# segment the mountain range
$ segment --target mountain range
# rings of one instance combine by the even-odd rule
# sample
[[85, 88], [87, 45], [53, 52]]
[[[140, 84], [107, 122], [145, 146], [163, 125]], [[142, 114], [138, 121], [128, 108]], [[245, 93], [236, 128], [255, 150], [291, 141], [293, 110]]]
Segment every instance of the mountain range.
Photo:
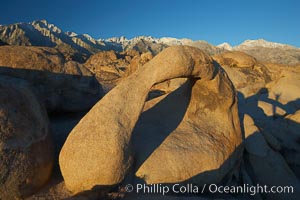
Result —
[[72, 32], [65, 32], [55, 25], [47, 22], [46, 20], [37, 20], [27, 23], [18, 23], [7, 25], [0, 25], [0, 45], [38, 46], [55, 47], [65, 54], [69, 54], [69, 56], [75, 60], [82, 62], [91, 55], [101, 51], [109, 50], [113, 50], [118, 52], [132, 50], [143, 52], [149, 51], [156, 54], [167, 47], [177, 45], [187, 45], [197, 47], [211, 55], [219, 54], [225, 51], [241, 51], [253, 56], [260, 61], [283, 64], [296, 65], [300, 63], [300, 49], [293, 46], [267, 41], [262, 39], [254, 40], [246, 40], [239, 45], [233, 47], [229, 44], [225, 43], [215, 46], [205, 41], [201, 40], [194, 41], [186, 38], [180, 39], [169, 37], [155, 38], [151, 36], [140, 36], [129, 39], [123, 36], [121, 37], [114, 37], [106, 39], [96, 39], [87, 34], [79, 34]]

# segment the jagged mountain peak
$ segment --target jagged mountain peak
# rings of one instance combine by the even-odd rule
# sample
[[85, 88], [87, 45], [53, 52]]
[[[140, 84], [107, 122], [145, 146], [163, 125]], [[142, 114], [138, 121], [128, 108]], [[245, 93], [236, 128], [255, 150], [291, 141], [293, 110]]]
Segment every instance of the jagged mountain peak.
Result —
[[224, 43], [217, 45], [217, 47], [222, 49], [229, 50], [229, 51], [233, 50], [233, 48], [229, 43], [225, 42]]
[[142, 41], [152, 43], [158, 43], [158, 39], [151, 36], [139, 36], [135, 37], [129, 40], [123, 42], [126, 42], [123, 44], [128, 45], [126, 44], [134, 45], [140, 42], [144, 42]]
[[74, 37], [78, 35], [77, 33], [71, 31], [68, 31], [64, 33], [71, 37]]
[[84, 38], [88, 40], [93, 41], [95, 40], [93, 37], [88, 34], [79, 34], [73, 37], [79, 37]]
[[[268, 41], [264, 39], [250, 40], [246, 40], [238, 46], [233, 47], [229, 44], [225, 43], [215, 46], [203, 40], [193, 40], [186, 38], [163, 37], [159, 38], [151, 36], [139, 36], [129, 39], [124, 36], [96, 40], [88, 34], [78, 34], [74, 32], [63, 32], [60, 28], [55, 25], [50, 23], [46, 20], [37, 20], [27, 23], [22, 22], [8, 25], [0, 25], [0, 40], [6, 44], [12, 45], [33, 46], [44, 46], [57, 48], [65, 52], [71, 52], [75, 54], [79, 53], [85, 56], [85, 57], [103, 50], [110, 50], [121, 51], [134, 49], [141, 52], [150, 51], [154, 54], [169, 46], [180, 45], [187, 45], [196, 47], [211, 55], [214, 55], [226, 51], [236, 50], [244, 52], [255, 57], [259, 60], [269, 62], [287, 63], [294, 64], [300, 62], [300, 49], [289, 45]], [[280, 58], [284, 55], [286, 59]]]
[[46, 27], [48, 25], [48, 21], [44, 19], [40, 19], [42, 20], [35, 20], [30, 23], [33, 24], [44, 24]]
[[47, 22], [47, 20], [36, 20], [30, 23], [30, 24], [36, 28], [37, 29], [45, 29], [53, 32], [60, 33], [62, 32], [60, 28], [59, 28], [53, 24]]
[[101, 39], [101, 38], [97, 40], [111, 42], [119, 43], [123, 43], [129, 40], [124, 36], [120, 36], [122, 37], [113, 37], [105, 39]]
[[103, 50], [110, 49], [106, 45], [101, 42], [96, 41], [96, 40], [87, 34], [81, 34], [79, 35], [73, 32], [63, 32], [60, 28], [46, 20], [37, 20], [27, 23], [18, 23], [7, 25], [1, 26], [0, 31], [0, 39], [5, 42], [11, 45], [34, 46], [40, 46], [55, 47], [59, 49], [64, 52], [70, 52], [73, 54], [82, 53], [80, 54], [89, 55]]

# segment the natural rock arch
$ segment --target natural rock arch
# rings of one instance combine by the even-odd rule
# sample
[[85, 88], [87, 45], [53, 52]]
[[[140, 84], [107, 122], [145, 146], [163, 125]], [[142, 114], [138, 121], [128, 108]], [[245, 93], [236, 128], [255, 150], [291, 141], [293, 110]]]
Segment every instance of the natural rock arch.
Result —
[[[241, 133], [239, 124], [235, 91], [229, 79], [224, 71], [218, 66], [214, 62], [211, 58], [197, 48], [185, 46], [175, 46], [166, 49], [159, 54], [146, 64], [124, 80], [99, 101], [71, 132], [66, 141], [61, 151], [59, 159], [61, 169], [67, 188], [74, 192], [78, 192], [91, 189], [96, 186], [101, 186], [114, 185], [120, 183], [126, 175], [128, 170], [131, 166], [132, 157], [131, 150], [131, 138], [133, 129], [143, 109], [148, 93], [153, 85], [173, 78], [184, 77], [198, 79], [206, 89], [202, 94], [207, 98], [210, 106], [209, 110], [203, 112], [215, 112], [212, 110], [216, 110], [216, 116], [225, 118], [220, 120], [225, 120], [220, 127], [226, 129], [220, 134], [226, 134], [228, 142], [225, 146], [224, 155], [220, 160], [223, 162], [228, 159], [231, 155], [241, 143]], [[202, 115], [197, 112], [188, 114], [193, 118], [197, 118], [197, 114]], [[185, 177], [175, 178], [172, 180], [190, 179], [185, 173]], [[190, 104], [195, 112], [201, 108]], [[235, 156], [233, 160], [238, 160], [240, 156]], [[146, 168], [138, 173], [146, 173]], [[215, 168], [219, 167], [223, 163], [218, 163]], [[215, 94], [209, 98], [211, 91]], [[212, 121], [219, 124], [218, 119]], [[217, 96], [220, 91], [220, 97]], [[153, 180], [149, 182], [157, 182]], [[201, 170], [196, 173], [201, 173]]]

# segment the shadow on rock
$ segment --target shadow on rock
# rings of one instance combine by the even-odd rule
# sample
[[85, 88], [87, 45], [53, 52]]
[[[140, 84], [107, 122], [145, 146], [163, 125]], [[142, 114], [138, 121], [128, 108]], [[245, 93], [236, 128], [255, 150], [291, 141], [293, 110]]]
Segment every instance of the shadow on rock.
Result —
[[[238, 93], [239, 103], [240, 119], [242, 126], [243, 133], [245, 133], [245, 147], [244, 160], [245, 168], [250, 178], [254, 184], [257, 184], [270, 186], [274, 185], [281, 186], [294, 186], [294, 195], [288, 196], [292, 198], [299, 197], [300, 183], [299, 185], [300, 165], [299, 159], [300, 157], [300, 147], [299, 143], [300, 137], [300, 131], [299, 108], [300, 102], [298, 98], [285, 104], [279, 102], [280, 95], [276, 95], [274, 100], [268, 97], [269, 89], [263, 88], [257, 93], [249, 97], [245, 98], [242, 93]], [[264, 194], [263, 197], [267, 197], [267, 199], [278, 199], [286, 197], [285, 194]]]
[[[78, 64], [74, 63], [70, 65], [73, 71], [79, 70], [73, 74], [63, 73], [57, 73], [46, 70], [23, 69], [19, 69], [10, 67], [0, 66], [0, 75], [3, 75], [22, 79], [28, 81], [32, 86], [36, 95], [42, 104], [44, 104], [48, 112], [72, 112], [85, 111], [89, 109], [101, 98], [102, 94], [102, 90], [101, 86], [90, 72], [88, 74], [86, 77], [80, 69], [76, 69]], [[65, 66], [66, 70], [69, 67]]]

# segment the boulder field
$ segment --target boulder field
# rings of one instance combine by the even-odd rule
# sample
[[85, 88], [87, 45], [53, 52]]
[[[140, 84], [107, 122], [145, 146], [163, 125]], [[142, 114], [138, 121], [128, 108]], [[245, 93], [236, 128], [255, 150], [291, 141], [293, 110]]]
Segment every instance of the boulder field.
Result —
[[124, 193], [125, 185], [137, 183], [171, 185], [175, 183], [200, 185], [212, 183], [223, 185], [259, 185], [294, 186], [294, 193], [262, 193], [254, 195], [246, 194], [214, 196], [208, 192], [193, 198], [205, 199], [213, 197], [235, 199], [299, 199], [300, 157], [300, 124], [299, 67], [262, 62], [251, 56], [238, 51], [221, 52], [211, 57], [194, 47], [178, 46], [167, 48], [156, 56], [150, 52], [127, 51], [121, 52], [100, 52], [93, 55], [83, 64], [72, 61], [63, 53], [56, 48], [11, 46], [0, 46], [0, 199], [24, 199], [28, 200], [47, 199], [190, 199], [190, 195], [176, 195], [146, 194]]

